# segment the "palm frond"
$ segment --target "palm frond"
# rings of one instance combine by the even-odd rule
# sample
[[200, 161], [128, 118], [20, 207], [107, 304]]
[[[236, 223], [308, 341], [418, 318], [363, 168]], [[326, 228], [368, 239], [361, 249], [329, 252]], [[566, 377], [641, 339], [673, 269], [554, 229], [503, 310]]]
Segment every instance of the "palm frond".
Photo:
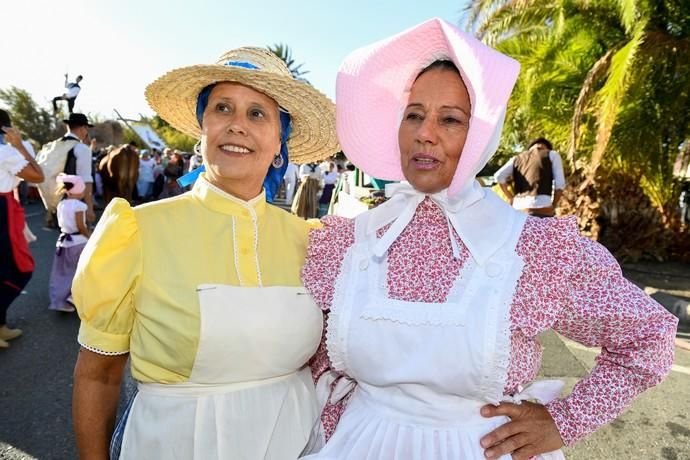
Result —
[[645, 32], [644, 28], [637, 28], [630, 41], [614, 53], [611, 59], [610, 70], [605, 84], [599, 93], [600, 101], [600, 108], [598, 116], [599, 126], [597, 132], [596, 143], [588, 170], [588, 175], [592, 177], [600, 165], [608, 143], [622, 101], [629, 86], [630, 76], [634, 74], [633, 67], [637, 53], [645, 38]]
[[576, 154], [580, 131], [580, 126], [586, 105], [590, 102], [590, 98], [594, 91], [595, 86], [608, 71], [611, 63], [611, 58], [617, 50], [616, 48], [611, 48], [593, 65], [583, 83], [575, 104], [568, 143], [567, 158], [573, 170], [576, 168]]

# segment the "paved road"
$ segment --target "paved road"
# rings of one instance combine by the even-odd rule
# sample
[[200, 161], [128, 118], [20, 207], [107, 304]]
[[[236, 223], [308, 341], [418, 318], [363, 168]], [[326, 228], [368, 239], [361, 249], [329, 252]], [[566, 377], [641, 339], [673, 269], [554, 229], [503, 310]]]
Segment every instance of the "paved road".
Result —
[[[9, 310], [9, 322], [25, 331], [24, 336], [12, 342], [12, 348], [0, 352], [0, 460], [39, 459], [76, 459], [71, 423], [70, 407], [72, 372], [78, 347], [75, 340], [79, 322], [75, 315], [48, 311], [47, 284], [57, 232], [41, 230], [41, 208], [36, 203], [27, 208], [29, 224], [40, 239], [31, 246], [37, 261], [37, 269], [26, 291]], [[690, 460], [690, 351], [677, 349], [675, 369], [662, 385], [649, 391], [620, 419], [566, 452], [569, 460], [639, 459]], [[565, 379], [569, 387], [591, 367], [596, 353], [550, 333], [541, 337], [546, 349], [542, 377]]]

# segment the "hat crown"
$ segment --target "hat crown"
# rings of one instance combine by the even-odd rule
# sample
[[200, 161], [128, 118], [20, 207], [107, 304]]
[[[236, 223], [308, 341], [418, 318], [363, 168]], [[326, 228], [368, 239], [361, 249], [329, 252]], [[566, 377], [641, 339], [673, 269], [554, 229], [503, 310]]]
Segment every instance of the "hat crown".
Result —
[[87, 126], [92, 126], [88, 119], [86, 115], [79, 113], [73, 112], [75, 113], [70, 113], [68, 119], [63, 120], [64, 123], [76, 125]]
[[243, 67], [247, 64], [256, 68], [255, 70], [292, 78], [292, 74], [284, 61], [271, 51], [263, 48], [255, 47], [243, 47], [228, 51], [221, 55], [216, 64], [223, 65]]

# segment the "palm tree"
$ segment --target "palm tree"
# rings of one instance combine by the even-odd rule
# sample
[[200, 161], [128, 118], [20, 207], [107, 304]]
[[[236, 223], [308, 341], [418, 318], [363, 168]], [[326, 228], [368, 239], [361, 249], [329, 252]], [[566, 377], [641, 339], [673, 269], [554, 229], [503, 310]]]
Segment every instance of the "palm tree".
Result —
[[[643, 192], [668, 222], [678, 190], [672, 184], [672, 165], [680, 146], [690, 139], [690, 4], [684, 0], [477, 0], [466, 5], [465, 26], [487, 43], [518, 59], [523, 69], [510, 104], [506, 127], [508, 147], [526, 135], [546, 134], [566, 151], [571, 170], [580, 172], [583, 178], [582, 191], [589, 185], [598, 187], [616, 173], [639, 179]], [[593, 193], [594, 201], [603, 199], [602, 193]]]
[[279, 43], [273, 45], [267, 46], [268, 49], [284, 61], [294, 78], [309, 83], [307, 79], [303, 76], [310, 72], [306, 70], [302, 70], [303, 63], [296, 65], [292, 55], [292, 51], [287, 44]]

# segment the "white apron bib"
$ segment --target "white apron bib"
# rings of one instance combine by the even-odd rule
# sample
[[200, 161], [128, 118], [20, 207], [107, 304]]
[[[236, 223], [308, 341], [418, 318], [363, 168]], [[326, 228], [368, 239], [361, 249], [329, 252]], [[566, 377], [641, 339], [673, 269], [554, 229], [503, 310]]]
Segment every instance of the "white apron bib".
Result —
[[295, 460], [306, 447], [319, 416], [310, 370], [305, 364], [319, 346], [322, 328], [322, 313], [303, 287], [238, 287], [222, 285], [203, 285], [198, 287], [201, 319], [200, 340], [192, 372], [188, 382], [177, 384], [139, 383], [139, 391], [132, 405], [124, 433], [120, 459], [249, 460], [268, 459]]
[[505, 222], [511, 231], [506, 243], [481, 266], [471, 258], [465, 263], [445, 303], [406, 302], [389, 298], [387, 294], [386, 255], [380, 258], [372, 255], [377, 236], [366, 234], [368, 212], [357, 217], [355, 227], [355, 243], [346, 255], [327, 326], [327, 343], [330, 358], [336, 370], [345, 373], [358, 383], [332, 437], [321, 451], [309, 459], [350, 460], [436, 460], [485, 459], [479, 439], [508, 420], [504, 417], [486, 419], [480, 415], [480, 408], [487, 403], [497, 403], [502, 400], [510, 357], [509, 307], [524, 263], [515, 250], [526, 217], [515, 212], [512, 222]]

